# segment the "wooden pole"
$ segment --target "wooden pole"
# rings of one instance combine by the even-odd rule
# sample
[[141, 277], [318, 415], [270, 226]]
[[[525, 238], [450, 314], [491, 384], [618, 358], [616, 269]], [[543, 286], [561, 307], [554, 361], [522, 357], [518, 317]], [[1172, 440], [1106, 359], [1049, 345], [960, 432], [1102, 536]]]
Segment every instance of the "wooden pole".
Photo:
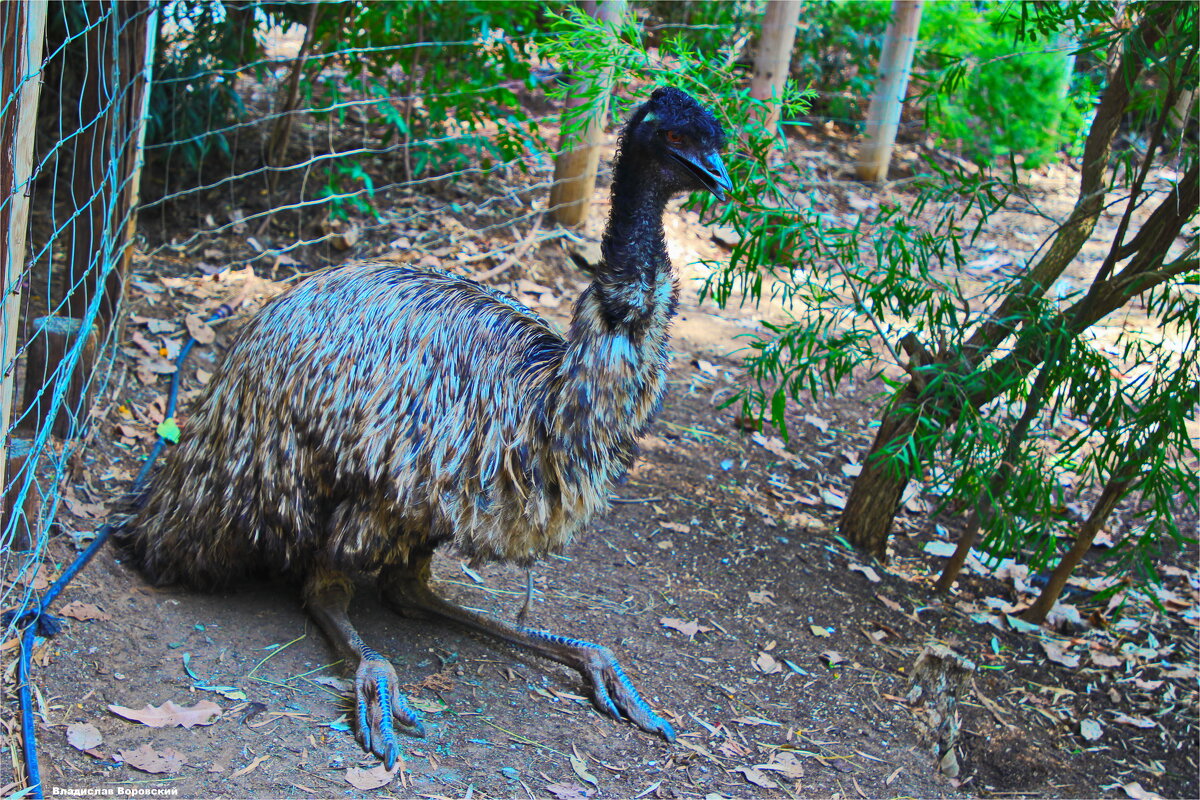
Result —
[[791, 56], [797, 30], [801, 5], [800, 0], [769, 0], [765, 11], [750, 91], [752, 97], [765, 103], [765, 107], [760, 111], [760, 121], [765, 127], [774, 128], [779, 122], [781, 103], [790, 68]]
[[[62, 304], [50, 303], [52, 315], [32, 327], [25, 372], [25, 411], [21, 430], [32, 433], [48, 426], [56, 436], [67, 437], [86, 416], [90, 405], [90, 377], [97, 360], [98, 343], [106, 340], [114, 325], [132, 256], [145, 120], [148, 108], [148, 85], [157, 10], [145, 1], [113, 3], [91, 0], [83, 4], [92, 27], [83, 37], [78, 129], [71, 142], [71, 194], [76, 210], [64, 236], [71, 246], [67, 268], [62, 273]], [[61, 410], [50, 420], [50, 394], [60, 378], [67, 382]], [[62, 375], [61, 364], [71, 352], [80, 356], [69, 364], [69, 375]]]
[[886, 178], [911, 69], [923, 4], [923, 0], [893, 0], [891, 21], [888, 28], [880, 61], [880, 71], [875, 91], [870, 104], [864, 131], [865, 138], [857, 170], [859, 178], [865, 181], [882, 181]]
[[[0, 115], [0, 256], [3, 266], [4, 286], [3, 319], [0, 345], [3, 351], [3, 378], [0, 384], [0, 431], [7, 452], [15, 379], [15, 361], [21, 300], [20, 292], [26, 254], [36, 115], [41, 82], [39, 75], [48, 2], [44, 0], [29, 0], [19, 3], [0, 3], [0, 102], [9, 111]], [[7, 492], [7, 461], [0, 458], [0, 486]]]
[[127, 16], [132, 10], [136, 15], [136, 24], [123, 26], [128, 32], [127, 41], [122, 43], [122, 54], [127, 74], [134, 76], [126, 111], [128, 138], [123, 158], [124, 193], [117, 217], [119, 222], [121, 211], [125, 215], [120, 257], [117, 270], [117, 280], [109, 283], [105, 290], [116, 293], [104, 304], [116, 310], [124, 293], [124, 286], [132, 265], [138, 208], [140, 203], [140, 179], [144, 161], [144, 146], [147, 120], [149, 115], [153, 63], [157, 40], [159, 17], [159, 3], [121, 3], [122, 10]]
[[[578, 226], [586, 220], [592, 195], [594, 191], [604, 127], [608, 106], [608, 91], [611, 84], [611, 73], [598, 77], [605, 95], [588, 122], [581, 141], [570, 149], [566, 149], [571, 140], [565, 133], [560, 139], [561, 152], [555, 162], [555, 174], [549, 202], [556, 221], [565, 226]], [[626, 0], [603, 0], [593, 14], [601, 22], [611, 25], [619, 24], [625, 12]], [[568, 110], [584, 105], [585, 100], [573, 92], [566, 104]], [[582, 79], [577, 85], [583, 86], [592, 82]]]

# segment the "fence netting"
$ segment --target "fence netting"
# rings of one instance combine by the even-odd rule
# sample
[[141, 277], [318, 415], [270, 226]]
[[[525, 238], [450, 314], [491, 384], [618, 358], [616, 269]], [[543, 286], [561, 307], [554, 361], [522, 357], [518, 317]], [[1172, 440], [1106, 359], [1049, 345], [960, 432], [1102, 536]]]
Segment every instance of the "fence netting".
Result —
[[[54, 572], [47, 545], [66, 501], [82, 506], [85, 501], [63, 487], [80, 476], [88, 446], [103, 432], [90, 423], [94, 405], [107, 399], [114, 371], [122, 277], [131, 254], [129, 244], [137, 198], [137, 172], [154, 9], [145, 3], [12, 3], [2, 8], [3, 91], [0, 97], [5, 164], [0, 209], [0, 237], [5, 269], [3, 420], [6, 434], [3, 523], [0, 539], [0, 608], [21, 610], [36, 602]], [[7, 656], [16, 620], [3, 631]], [[81, 546], [89, 534], [66, 528]]]
[[[3, 527], [0, 536], [0, 609], [30, 609], [61, 568], [95, 533], [147, 450], [147, 438], [130, 433], [130, 393], [163, 392], [172, 377], [170, 362], [188, 331], [181, 320], [164, 319], [174, 308], [167, 300], [182, 282], [251, 275], [282, 283], [330, 263], [365, 257], [455, 269], [479, 278], [498, 275], [522, 252], [566, 231], [542, 230], [558, 143], [547, 88], [559, 77], [538, 60], [537, 4], [508, 4], [502, 19], [488, 19], [478, 4], [356, 4], [224, 2], [87, 2], [1, 4], [3, 150], [20, 161], [3, 173], [0, 240], [5, 255], [4, 376], [6, 448]], [[19, 615], [2, 632], [5, 678], [11, 689]], [[149, 298], [161, 309], [146, 316], [122, 312]], [[201, 302], [228, 300], [219, 287]]]

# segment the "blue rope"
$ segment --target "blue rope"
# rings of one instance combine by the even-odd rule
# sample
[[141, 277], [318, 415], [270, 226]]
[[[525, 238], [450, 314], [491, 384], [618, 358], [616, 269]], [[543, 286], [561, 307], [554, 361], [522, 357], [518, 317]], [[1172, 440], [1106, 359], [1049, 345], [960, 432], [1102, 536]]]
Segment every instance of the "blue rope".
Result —
[[[15, 621], [18, 626], [24, 625], [25, 629], [20, 640], [18, 693], [22, 732], [22, 739], [30, 797], [36, 800], [44, 800], [36, 742], [31, 689], [31, 659], [36, 636], [52, 637], [61, 629], [62, 618], [50, 614], [48, 609], [79, 571], [83, 569], [108, 540], [114, 529], [113, 525], [106, 523], [99, 528], [93, 541], [64, 571], [32, 610], [12, 610], [4, 612], [0, 620], [5, 626]], [[165, 414], [166, 419], [174, 416], [184, 363], [196, 343], [195, 337], [189, 337], [175, 360], [176, 370], [171, 382]], [[131, 494], [135, 495], [141, 490], [155, 461], [169, 443], [160, 435], [152, 448], [132, 486]], [[230, 316], [235, 309], [228, 304], [222, 304], [205, 323], [210, 324]]]

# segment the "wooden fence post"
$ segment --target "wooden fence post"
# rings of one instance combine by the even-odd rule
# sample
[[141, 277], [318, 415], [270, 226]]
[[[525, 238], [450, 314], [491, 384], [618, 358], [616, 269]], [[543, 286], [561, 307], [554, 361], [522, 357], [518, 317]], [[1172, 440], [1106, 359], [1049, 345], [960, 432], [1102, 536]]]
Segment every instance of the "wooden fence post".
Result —
[[[556, 159], [554, 180], [549, 202], [557, 223], [568, 226], [578, 226], [586, 220], [592, 195], [594, 191], [604, 127], [608, 106], [608, 92], [611, 85], [611, 73], [600, 77], [605, 95], [596, 112], [588, 122], [581, 141], [569, 149], [565, 149], [570, 140], [564, 134], [560, 139], [561, 152]], [[617, 25], [624, 16], [626, 5], [625, 0], [603, 0], [594, 14], [599, 21], [612, 25]], [[571, 97], [566, 101], [567, 111], [585, 104], [583, 99]]]
[[[87, 0], [83, 5], [91, 27], [82, 36], [82, 57], [87, 60], [78, 105], [78, 127], [70, 143], [71, 194], [77, 204], [63, 237], [71, 246], [64, 271], [52, 277], [61, 285], [62, 301], [50, 303], [51, 316], [30, 327], [32, 336], [26, 361], [24, 431], [37, 431], [48, 424], [56, 435], [65, 437], [76, 428], [70, 422], [85, 419], [90, 405], [90, 376], [97, 359], [98, 343], [106, 341], [112, 331], [132, 256], [150, 70], [157, 8], [144, 1]], [[81, 357], [71, 364], [61, 413], [49, 418], [52, 405], [44, 395], [57, 383], [64, 357], [76, 351]], [[83, 351], [75, 346], [82, 339]]]
[[766, 103], [766, 109], [760, 116], [760, 121], [766, 128], [774, 128], [779, 120], [782, 97], [789, 73], [792, 52], [797, 30], [801, 5], [800, 0], [770, 0], [765, 10], [750, 90], [751, 96]]
[[857, 173], [860, 179], [867, 181], [882, 181], [886, 178], [911, 69], [923, 4], [923, 0], [893, 0], [891, 21], [888, 27], [882, 52], [876, 89], [870, 104], [864, 132], [865, 140], [861, 150]]
[[38, 101], [41, 83], [39, 74], [48, 2], [44, 0], [29, 0], [25, 2], [0, 3], [0, 104], [7, 109], [0, 117], [0, 259], [3, 265], [3, 321], [0, 336], [3, 354], [3, 378], [0, 384], [0, 435], [3, 439], [7, 457], [0, 459], [0, 488], [7, 494], [8, 433], [12, 417], [12, 407], [16, 372], [15, 365], [22, 282], [27, 245], [30, 185], [32, 180], [32, 159]]

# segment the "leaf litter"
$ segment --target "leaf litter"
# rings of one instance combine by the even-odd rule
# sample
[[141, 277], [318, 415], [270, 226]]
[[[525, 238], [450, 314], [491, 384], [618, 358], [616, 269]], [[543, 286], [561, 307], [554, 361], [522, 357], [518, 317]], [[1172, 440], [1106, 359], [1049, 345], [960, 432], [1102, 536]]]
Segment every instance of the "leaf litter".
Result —
[[148, 705], [141, 709], [134, 709], [112, 704], [108, 706], [109, 710], [121, 717], [156, 728], [169, 727], [181, 727], [188, 728], [213, 724], [223, 713], [221, 707], [210, 701], [202, 700], [192, 706], [182, 707], [171, 701], [166, 701], [163, 705], [156, 707]]

